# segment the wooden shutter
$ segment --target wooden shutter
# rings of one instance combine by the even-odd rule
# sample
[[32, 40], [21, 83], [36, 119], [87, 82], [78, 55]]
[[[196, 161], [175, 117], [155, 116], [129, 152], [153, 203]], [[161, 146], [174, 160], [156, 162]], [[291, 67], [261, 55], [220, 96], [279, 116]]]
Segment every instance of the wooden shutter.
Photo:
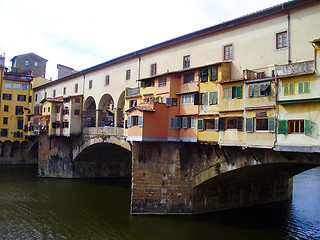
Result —
[[284, 95], [288, 95], [289, 93], [289, 88], [288, 83], [286, 83], [283, 85], [284, 89]]
[[198, 119], [198, 131], [203, 131], [204, 120], [202, 119]]
[[246, 118], [246, 132], [253, 132], [253, 118]]
[[219, 118], [215, 118], [217, 119], [214, 119], [214, 129], [212, 130], [218, 131], [219, 122]]
[[237, 117], [237, 130], [239, 131], [243, 131], [243, 117]]
[[203, 82], [207, 82], [208, 80], [208, 69], [202, 69], [200, 72], [200, 81]]
[[211, 68], [210, 69], [210, 81], [214, 81], [218, 79], [218, 68], [219, 67], [215, 66]]
[[287, 134], [287, 120], [278, 120], [278, 134]]
[[138, 126], [142, 127], [143, 125], [143, 115], [139, 115], [138, 118]]
[[295, 93], [295, 84], [293, 83], [289, 83], [289, 93], [287, 94], [294, 95]]
[[304, 133], [307, 135], [311, 135], [312, 133], [312, 124], [311, 120], [305, 119], [304, 122]]
[[249, 88], [249, 97], [253, 97], [254, 95], [254, 85], [250, 85]]
[[225, 117], [221, 117], [220, 119], [219, 117], [218, 124], [218, 130], [221, 131], [225, 131], [225, 126], [226, 118]]
[[303, 82], [299, 82], [298, 85], [298, 94], [303, 94], [304, 92], [304, 88], [303, 90], [304, 86], [304, 83]]
[[128, 116], [127, 123], [127, 127], [131, 127], [131, 122], [132, 116]]
[[17, 129], [23, 129], [23, 119], [18, 119], [18, 124]]
[[208, 105], [208, 93], [202, 93], [201, 96], [202, 96], [201, 101], [201, 105]]
[[187, 129], [188, 127], [188, 117], [183, 117], [182, 120], [182, 128]]
[[210, 92], [209, 95], [209, 105], [216, 105], [217, 103], [217, 91], [213, 91], [215, 92]]
[[275, 117], [268, 117], [268, 131], [271, 132], [275, 132]]
[[227, 100], [232, 98], [232, 88], [230, 87], [227, 87], [223, 88], [223, 99], [226, 99]]
[[194, 92], [194, 105], [200, 105], [200, 95], [197, 91], [195, 94]]
[[256, 85], [253, 85], [253, 97], [258, 97], [260, 94], [260, 88], [258, 84], [254, 84]]
[[309, 81], [305, 81], [303, 84], [304, 88], [304, 93], [310, 93], [310, 82]]
[[241, 86], [236, 86], [236, 97], [239, 99], [243, 98], [242, 97], [242, 86], [240, 85]]
[[170, 127], [171, 129], [175, 129], [176, 128], [175, 125], [176, 127], [175, 122], [176, 124], [175, 118], [170, 118]]

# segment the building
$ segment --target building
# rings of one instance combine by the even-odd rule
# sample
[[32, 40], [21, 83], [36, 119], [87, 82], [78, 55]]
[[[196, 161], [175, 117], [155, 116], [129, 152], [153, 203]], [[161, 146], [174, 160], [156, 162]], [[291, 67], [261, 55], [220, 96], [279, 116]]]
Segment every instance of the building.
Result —
[[[290, 125], [292, 120], [307, 120], [303, 126], [310, 126], [315, 137], [319, 134], [316, 122], [316, 116], [298, 116], [297, 109], [307, 113], [302, 101], [313, 101], [308, 106], [312, 109], [317, 109], [316, 101], [319, 96], [311, 90], [316, 89], [320, 74], [315, 70], [304, 72], [286, 73], [287, 69], [316, 62], [320, 54], [315, 55], [319, 37], [320, 2], [315, 0], [294, 0], [195, 32], [130, 53], [35, 88], [35, 106], [41, 106], [43, 99], [83, 95], [82, 126], [87, 127], [99, 127], [109, 109], [114, 109], [113, 122], [115, 127], [126, 125], [125, 133], [128, 141], [165, 141], [202, 142], [206, 144], [218, 144], [222, 146], [240, 146], [244, 148], [274, 148], [278, 150], [289, 150], [295, 148], [293, 137], [281, 132], [283, 126], [290, 128], [297, 126], [302, 130], [302, 121]], [[294, 82], [297, 94], [289, 94], [293, 87], [285, 83]], [[320, 144], [317, 139], [307, 139], [315, 146]], [[292, 107], [299, 103], [301, 108]], [[301, 101], [290, 104], [294, 100]]]
[[31, 52], [31, 53], [24, 54], [15, 56], [11, 60], [12, 64], [11, 71], [14, 72], [24, 74], [32, 74], [34, 78], [35, 77], [43, 77], [44, 79], [46, 72], [46, 64], [47, 60]]
[[59, 64], [57, 64], [58, 74], [58, 79], [59, 79], [72, 74], [78, 72], [72, 68]]

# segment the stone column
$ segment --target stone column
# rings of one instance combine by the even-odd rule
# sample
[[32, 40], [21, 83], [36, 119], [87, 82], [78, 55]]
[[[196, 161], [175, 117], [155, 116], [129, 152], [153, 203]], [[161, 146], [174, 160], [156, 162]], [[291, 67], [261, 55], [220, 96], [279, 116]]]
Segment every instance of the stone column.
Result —
[[101, 109], [97, 109], [96, 112], [96, 127], [100, 127], [103, 113]]

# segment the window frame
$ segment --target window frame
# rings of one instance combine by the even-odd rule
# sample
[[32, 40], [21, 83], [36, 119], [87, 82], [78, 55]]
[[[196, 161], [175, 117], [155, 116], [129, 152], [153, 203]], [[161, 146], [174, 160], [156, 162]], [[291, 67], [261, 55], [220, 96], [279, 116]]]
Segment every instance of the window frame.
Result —
[[92, 89], [93, 85], [93, 80], [89, 80], [89, 87], [88, 85], [89, 89]]
[[[288, 33], [286, 29], [285, 31], [277, 32], [275, 35], [275, 45], [277, 50], [282, 49], [284, 49], [288, 47]], [[284, 37], [285, 35], [285, 39]]]
[[157, 73], [157, 63], [154, 63], [150, 64], [150, 76], [155, 76]]
[[166, 78], [160, 78], [162, 79], [158, 79], [158, 87], [160, 88], [161, 87], [165, 87], [166, 85]]
[[191, 68], [190, 67], [191, 56], [190, 55], [187, 55], [183, 56], [183, 69]]
[[183, 76], [183, 84], [186, 84], [195, 82], [195, 73], [193, 72], [189, 72], [191, 73], [185, 73]]
[[228, 44], [227, 44], [223, 46], [223, 60], [233, 60], [234, 57], [233, 54], [234, 56], [233, 51], [234, 53], [233, 45], [232, 43]]
[[78, 93], [78, 87], [79, 89], [78, 84], [79, 83], [75, 83], [75, 87], [74, 92], [77, 93]]
[[127, 69], [126, 72], [126, 81], [131, 79], [131, 69]]

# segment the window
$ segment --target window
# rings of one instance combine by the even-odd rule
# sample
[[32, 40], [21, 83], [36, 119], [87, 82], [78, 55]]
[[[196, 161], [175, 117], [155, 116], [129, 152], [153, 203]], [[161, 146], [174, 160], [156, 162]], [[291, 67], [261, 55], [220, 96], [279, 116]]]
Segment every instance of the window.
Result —
[[140, 116], [128, 116], [127, 122], [127, 126], [129, 127], [138, 126], [142, 127], [143, 125], [143, 115], [138, 115]]
[[50, 114], [50, 107], [48, 107], [48, 111]]
[[92, 80], [89, 80], [89, 89], [92, 89]]
[[8, 135], [8, 130], [6, 129], [1, 129], [0, 134], [1, 137], [7, 137]]
[[289, 120], [288, 123], [288, 134], [295, 133], [304, 133], [304, 120]]
[[75, 87], [75, 88], [74, 92], [77, 93], [78, 93], [78, 84], [76, 82]]
[[19, 118], [17, 122], [17, 129], [22, 130], [23, 128], [23, 118]]
[[183, 59], [183, 69], [191, 67], [190, 66], [190, 55], [186, 55], [188, 56], [184, 56]]
[[26, 101], [26, 95], [17, 95], [17, 101]]
[[284, 95], [294, 95], [295, 93], [295, 83], [286, 83], [283, 85], [284, 89]]
[[23, 137], [23, 133], [19, 131], [13, 133], [13, 137], [18, 138], [22, 138]]
[[[256, 131], [262, 131], [275, 132], [275, 117], [273, 116], [269, 117], [261, 118], [256, 118], [255, 121], [256, 127]], [[246, 132], [253, 132], [254, 130], [254, 118], [246, 118]]]
[[106, 75], [105, 82], [105, 86], [109, 85], [110, 81], [110, 75]]
[[130, 70], [126, 70], [126, 80], [130, 80], [131, 76], [131, 70], [129, 69]]
[[149, 79], [149, 80], [142, 81], [141, 83], [141, 87], [143, 88], [147, 87], [151, 87], [154, 86], [154, 80], [153, 79]]
[[192, 94], [188, 95], [182, 95], [181, 98], [181, 104], [184, 105], [194, 104], [194, 95]]
[[303, 82], [299, 82], [298, 85], [298, 93], [301, 94], [305, 94], [310, 93], [310, 83], [309, 81], [305, 81]]
[[153, 76], [157, 74], [157, 64], [155, 63], [153, 64], [151, 64], [150, 75]]
[[56, 90], [53, 90], [53, 97], [56, 97]]
[[137, 104], [137, 99], [133, 99], [135, 100], [130, 100], [129, 102], [129, 106], [130, 108], [136, 106]]
[[237, 118], [235, 117], [231, 118], [227, 118], [227, 123], [226, 121], [227, 125], [226, 123], [226, 129], [237, 129]]
[[268, 118], [260, 118], [256, 119], [256, 131], [267, 131], [268, 129]]
[[36, 93], [35, 96], [35, 101], [37, 101], [37, 97], [38, 98]]
[[80, 98], [75, 98], [75, 103], [80, 103]]
[[285, 31], [283, 32], [277, 33], [276, 36], [276, 49], [279, 49], [287, 47], [287, 31]]
[[194, 82], [194, 73], [187, 73], [189, 74], [184, 74], [183, 83], [190, 83]]
[[67, 94], [66, 93], [66, 87], [64, 87], [63, 90], [63, 95]]
[[28, 90], [28, 84], [22, 84], [22, 90]]
[[164, 79], [159, 79], [158, 82], [158, 87], [165, 87], [166, 85], [166, 78], [162, 78]]
[[207, 82], [208, 80], [208, 69], [204, 69], [200, 70], [200, 82]]
[[8, 112], [9, 110], [9, 106], [8, 105], [4, 105], [4, 112]]
[[15, 83], [13, 85], [13, 89], [20, 89], [21, 88], [21, 84]]
[[182, 124], [182, 122], [181, 117], [177, 117], [175, 118], [170, 118], [170, 129], [180, 129]]
[[62, 114], [65, 115], [69, 115], [69, 109], [63, 109]]
[[36, 60], [34, 63], [34, 67], [38, 68], [36, 67], [38, 67], [38, 62]]
[[29, 96], [28, 98], [28, 102], [31, 103], [32, 101], [32, 96]]
[[224, 117], [220, 117], [218, 120], [218, 130], [221, 131], [225, 131], [227, 129], [237, 129], [239, 131], [243, 131], [243, 117], [230, 117], [226, 118]]
[[233, 46], [234, 45], [231, 44], [223, 46], [223, 59], [226, 60], [232, 60], [233, 58]]
[[78, 109], [74, 110], [74, 115], [80, 115], [80, 110], [76, 110]]
[[3, 93], [3, 98], [1, 99], [6, 100], [11, 100], [11, 94]]
[[61, 106], [59, 105], [57, 106], [56, 107], [56, 113], [60, 113]]
[[270, 96], [271, 94], [271, 84], [269, 83], [261, 83], [259, 84], [255, 84], [249, 85], [249, 97], [253, 97]]
[[223, 99], [226, 100], [235, 99], [233, 98], [241, 99], [242, 97], [242, 87], [240, 84], [239, 86], [229, 87], [227, 87], [223, 88]]
[[218, 92], [216, 91], [212, 92], [210, 92], [209, 95], [209, 105], [216, 105], [218, 102]]
[[208, 93], [201, 93], [201, 105], [208, 105]]
[[47, 92], [45, 92], [45, 98], [47, 98]]
[[3, 124], [8, 124], [8, 117], [3, 117]]
[[5, 82], [5, 88], [10, 89], [12, 88], [12, 83], [9, 82]]
[[29, 61], [27, 59], [25, 62], [25, 66], [28, 67], [29, 67]]
[[214, 66], [210, 68], [210, 81], [213, 81], [218, 80], [218, 67], [216, 66]]
[[62, 128], [68, 128], [69, 126], [69, 122], [62, 122]]
[[205, 118], [204, 123], [205, 130], [211, 130], [215, 129], [215, 119], [206, 119]]

